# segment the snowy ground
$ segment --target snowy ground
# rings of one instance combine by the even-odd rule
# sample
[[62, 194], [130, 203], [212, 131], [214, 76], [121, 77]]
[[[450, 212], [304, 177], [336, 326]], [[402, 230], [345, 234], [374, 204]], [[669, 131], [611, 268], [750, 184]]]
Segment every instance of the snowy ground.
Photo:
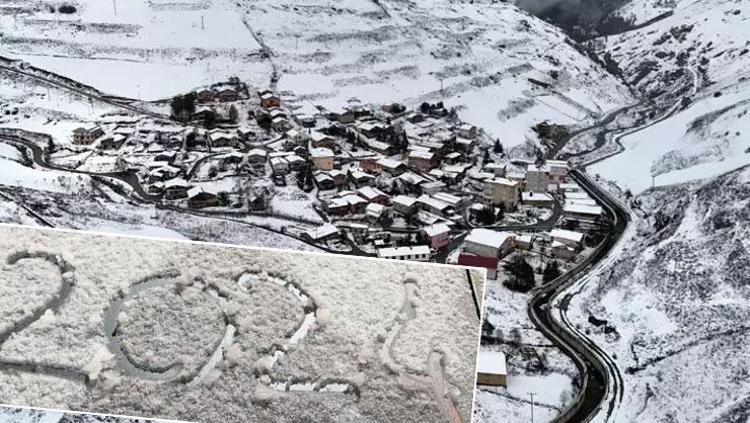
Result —
[[[633, 134], [621, 138], [624, 152], [591, 167], [590, 172], [618, 182], [622, 188], [638, 193], [650, 187], [654, 176], [656, 185], [667, 185], [715, 176], [750, 163], [750, 143], [746, 136], [750, 131], [750, 102], [747, 97], [750, 87], [750, 83], [746, 82], [725, 87], [713, 87], [697, 99], [691, 106], [668, 119]], [[720, 96], [713, 95], [720, 92]]]
[[[8, 403], [201, 421], [297, 421], [324, 415], [337, 421], [437, 421], [455, 415], [469, 422], [474, 388], [474, 367], [479, 323], [464, 269], [455, 267], [245, 249], [93, 235], [0, 226], [0, 250], [10, 253], [29, 251], [34, 253], [2, 268], [2, 275], [20, 283], [37, 273], [18, 270], [20, 265], [41, 269], [38, 301], [26, 305], [37, 317], [0, 346], [0, 361], [19, 365], [66, 369], [64, 374], [7, 370], [0, 373], [2, 396]], [[224, 316], [218, 323], [236, 331], [208, 368], [195, 364], [207, 359], [203, 348], [217, 348], [216, 322], [188, 317], [206, 306]], [[55, 283], [49, 288], [49, 280], [72, 284], [68, 296], [55, 312], [45, 309], [45, 296], [57, 295]], [[30, 295], [25, 288], [4, 284], [8, 309]], [[138, 293], [147, 292], [161, 299], [159, 308], [150, 307]], [[19, 320], [4, 312], [11, 325]], [[82, 383], [77, 375], [86, 375], [91, 381]], [[46, 259], [35, 252], [55, 254]], [[127, 366], [119, 349], [126, 351]]]
[[9, 407], [7, 408], [0, 408], [0, 423], [106, 423], [169, 423], [166, 421], [124, 417], [117, 417], [109, 415], [91, 414], [75, 413], [64, 411], [58, 411], [28, 408], [23, 408]]
[[[487, 320], [495, 326], [495, 335], [502, 341], [495, 345], [483, 345], [481, 349], [502, 351], [507, 354], [508, 376], [508, 388], [499, 387], [479, 386], [476, 395], [474, 413], [474, 421], [478, 423], [500, 421], [517, 422], [528, 421], [531, 416], [531, 399], [530, 394], [534, 394], [534, 417], [540, 421], [549, 421], [555, 418], [570, 402], [575, 392], [574, 381], [578, 376], [574, 363], [566, 356], [561, 353], [533, 326], [526, 312], [526, 307], [530, 296], [509, 290], [498, 280], [489, 280], [485, 293], [485, 315]], [[540, 363], [544, 362], [544, 370], [532, 368]]]
[[[233, 2], [226, 0], [192, 0], [177, 2], [137, 0], [133, 1], [106, 2], [94, 0], [75, 1], [76, 12], [72, 14], [51, 13], [43, 1], [7, 1], [9, 6], [17, 5], [25, 9], [22, 13], [4, 15], [0, 23], [5, 30], [6, 53], [29, 62], [36, 66], [50, 70], [94, 86], [106, 92], [130, 98], [153, 100], [168, 97], [195, 87], [225, 80], [229, 76], [241, 73], [245, 76], [255, 75], [258, 83], [268, 74], [268, 65], [260, 58], [260, 47], [244, 26]], [[128, 77], [112, 78], [119, 74]]]
[[689, 77], [692, 87], [674, 100], [679, 112], [653, 126], [621, 139], [625, 152], [594, 167], [593, 171], [618, 182], [623, 187], [638, 193], [651, 186], [651, 175], [656, 176], [655, 185], [666, 185], [715, 176], [750, 163], [750, 144], [746, 138], [750, 128], [749, 102], [750, 88], [747, 70], [750, 63], [750, 23], [750, 3], [734, 0], [698, 1], [685, 0], [666, 2], [651, 0], [634, 0], [619, 12], [624, 16], [633, 16], [637, 22], [648, 20], [665, 10], [671, 10], [673, 14], [646, 27], [598, 40], [602, 52], [610, 53], [633, 86], [649, 97], [658, 94], [675, 81]]

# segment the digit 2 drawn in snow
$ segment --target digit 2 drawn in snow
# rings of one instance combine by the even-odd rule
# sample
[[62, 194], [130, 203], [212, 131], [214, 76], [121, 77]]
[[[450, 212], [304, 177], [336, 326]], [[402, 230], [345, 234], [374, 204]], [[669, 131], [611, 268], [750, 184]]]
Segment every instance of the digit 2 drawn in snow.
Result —
[[[0, 284], [8, 287], [15, 286], [16, 289], [8, 290], [9, 295], [3, 295], [2, 302], [4, 312], [0, 318], [0, 348], [16, 334], [20, 333], [45, 316], [48, 312], [57, 313], [68, 298], [75, 284], [74, 268], [59, 255], [41, 251], [35, 252], [22, 251], [11, 255], [7, 258], [0, 274]], [[0, 370], [44, 374], [71, 380], [75, 380], [88, 383], [88, 375], [80, 370], [54, 364], [36, 362], [30, 359], [0, 360]], [[54, 272], [43, 272], [39, 270], [46, 266], [54, 268]], [[29, 311], [26, 306], [36, 301], [40, 303], [31, 306]], [[51, 273], [58, 273], [51, 281]]]

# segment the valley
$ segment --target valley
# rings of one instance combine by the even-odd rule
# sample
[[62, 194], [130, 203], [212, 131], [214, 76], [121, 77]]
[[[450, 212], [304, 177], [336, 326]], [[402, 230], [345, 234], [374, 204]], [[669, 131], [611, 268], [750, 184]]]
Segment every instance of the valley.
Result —
[[[566, 9], [542, 8], [476, 1], [237, 2], [224, 1], [140, 2], [134, 7], [76, 1], [76, 13], [65, 17], [42, 2], [7, 1], [1, 18], [3, 63], [0, 67], [0, 215], [5, 222], [293, 249], [480, 265], [490, 271], [484, 318], [494, 329], [484, 335], [482, 350], [505, 353], [509, 370], [507, 387], [478, 387], [474, 409], [475, 421], [527, 421], [531, 412], [546, 421], [733, 421], [747, 414], [747, 387], [735, 376], [748, 371], [738, 358], [747, 354], [743, 345], [748, 251], [742, 226], [747, 219], [747, 167], [750, 163], [750, 82], [747, 77], [750, 4], [743, 0], [693, 1], [630, 0], [610, 3], [589, 21], [556, 21]], [[225, 117], [230, 104], [241, 117], [210, 124], [203, 118], [177, 119], [169, 105], [176, 96], [213, 91], [216, 99], [195, 104]], [[176, 179], [214, 194], [210, 207], [191, 207], [192, 197], [168, 199], [165, 186]], [[99, 138], [87, 145], [74, 145], [73, 130], [103, 127], [102, 137], [125, 136], [113, 151]], [[517, 256], [532, 264], [531, 289], [520, 292], [510, 288]], [[489, 233], [496, 251], [489, 263], [475, 245]], [[580, 244], [560, 246], [559, 230], [582, 233]], [[306, 174], [294, 168], [295, 156], [310, 164], [311, 191], [304, 191]], [[409, 140], [405, 150], [374, 128], [379, 125]], [[576, 204], [600, 208], [601, 219], [576, 216]], [[236, 80], [238, 99], [218, 100], [227, 82]], [[215, 130], [238, 137], [237, 144], [215, 145]], [[517, 185], [518, 204], [491, 186]], [[717, 376], [717, 382], [700, 387], [686, 375]], [[268, 130], [260, 127], [264, 114], [286, 120]], [[274, 204], [254, 211], [249, 200], [257, 197]], [[192, 127], [206, 145], [187, 146]], [[172, 176], [151, 179], [154, 162]], [[550, 263], [560, 266], [562, 275], [547, 280]], [[564, 179], [554, 179], [558, 162], [566, 162]], [[264, 92], [280, 103], [264, 107]], [[700, 251], [711, 251], [707, 264], [701, 264]], [[287, 164], [286, 173], [277, 169], [278, 156]], [[174, 150], [178, 160], [160, 158]], [[539, 170], [545, 180], [534, 188]], [[512, 238], [510, 251], [500, 242]], [[720, 363], [704, 363], [709, 354]]]

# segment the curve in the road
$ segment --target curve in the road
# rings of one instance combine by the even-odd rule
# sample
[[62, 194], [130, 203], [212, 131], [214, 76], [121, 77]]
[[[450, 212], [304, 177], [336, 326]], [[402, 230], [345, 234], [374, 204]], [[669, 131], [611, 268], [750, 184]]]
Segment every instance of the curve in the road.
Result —
[[573, 359], [582, 376], [582, 386], [576, 401], [556, 420], [568, 422], [581, 422], [588, 421], [599, 412], [607, 401], [607, 410], [613, 410], [615, 401], [621, 396], [622, 377], [611, 358], [602, 350], [580, 333], [566, 320], [561, 321], [562, 325], [555, 320], [554, 310], [550, 305], [580, 278], [606, 257], [609, 252], [622, 236], [630, 218], [628, 213], [613, 199], [581, 172], [575, 169], [571, 175], [590, 195], [602, 204], [612, 222], [611, 231], [590, 256], [568, 272], [538, 290], [531, 299], [528, 310], [532, 322], [554, 343]]

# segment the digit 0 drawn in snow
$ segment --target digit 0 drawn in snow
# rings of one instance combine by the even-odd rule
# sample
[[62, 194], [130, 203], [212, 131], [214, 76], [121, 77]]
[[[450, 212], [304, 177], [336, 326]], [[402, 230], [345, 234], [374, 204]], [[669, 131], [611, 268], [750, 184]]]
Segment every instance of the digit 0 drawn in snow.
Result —
[[[150, 291], [161, 290], [163, 295], [172, 296], [174, 300], [186, 300], [192, 305], [204, 298], [214, 302], [215, 298], [207, 294], [208, 287], [201, 289], [194, 287], [200, 280], [190, 281], [176, 270], [169, 270], [145, 278], [129, 286], [126, 292], [121, 292], [113, 299], [104, 315], [104, 331], [109, 349], [115, 356], [120, 370], [131, 376], [157, 381], [166, 381], [184, 384], [199, 382], [207, 377], [211, 370], [219, 364], [223, 356], [223, 350], [230, 344], [235, 332], [234, 326], [228, 323], [228, 317], [223, 311], [215, 315], [222, 318], [222, 333], [214, 344], [213, 353], [199, 368], [195, 363], [191, 366], [186, 364], [184, 360], [177, 360], [164, 363], [153, 363], [159, 359], [170, 354], [159, 350], [157, 360], [153, 359], [154, 351], [145, 351], [136, 343], [127, 341], [127, 329], [123, 329], [122, 324], [118, 319], [124, 308], [128, 307], [129, 303], [148, 299]], [[164, 300], [162, 307], [166, 306], [168, 312], [179, 312], [174, 305]], [[136, 358], [135, 354], [152, 358], [144, 360]], [[153, 312], [165, 311], [163, 308], [153, 308]], [[167, 328], [172, 332], [180, 328]], [[216, 307], [220, 309], [220, 304], [216, 303]], [[146, 316], [147, 321], [152, 316]], [[152, 328], [147, 323], [146, 328]], [[157, 300], [163, 299], [156, 296]]]
[[426, 370], [414, 369], [400, 363], [394, 354], [393, 347], [401, 335], [406, 325], [418, 315], [414, 300], [418, 297], [419, 289], [417, 282], [411, 278], [406, 278], [404, 282], [404, 299], [402, 307], [394, 319], [392, 325], [385, 335], [381, 335], [380, 339], [384, 340], [380, 353], [381, 363], [391, 372], [399, 377], [403, 382], [420, 385], [426, 390], [432, 392], [447, 420], [452, 423], [461, 423], [462, 419], [457, 405], [452, 398], [451, 392], [459, 389], [450, 382], [446, 373], [445, 362], [445, 353], [437, 349], [431, 350], [426, 360]]
[[[68, 298], [75, 284], [74, 268], [60, 256], [52, 253], [40, 251], [33, 252], [21, 251], [11, 255], [7, 258], [0, 274], [0, 283], [7, 292], [11, 287], [11, 295], [5, 294], [0, 301], [4, 308], [0, 320], [0, 349], [10, 339], [41, 319], [49, 312], [57, 313]], [[0, 371], [9, 371], [42, 374], [87, 383], [89, 377], [80, 370], [27, 360], [0, 360]], [[57, 270], [59, 281], [49, 279], [51, 274], [40, 270], [44, 262]], [[24, 305], [35, 300], [44, 301], [32, 309], [30, 313], [24, 314]], [[29, 294], [28, 289], [34, 291]]]

